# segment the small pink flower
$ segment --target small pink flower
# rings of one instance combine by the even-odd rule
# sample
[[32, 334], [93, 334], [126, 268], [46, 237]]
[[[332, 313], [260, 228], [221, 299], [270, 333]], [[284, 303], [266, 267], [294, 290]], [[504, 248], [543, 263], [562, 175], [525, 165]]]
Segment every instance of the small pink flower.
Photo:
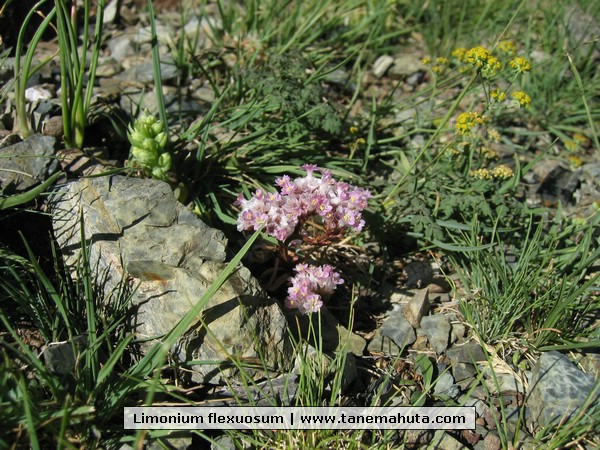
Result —
[[298, 264], [295, 268], [296, 275], [290, 279], [291, 285], [288, 289], [288, 296], [285, 302], [286, 307], [292, 309], [297, 309], [303, 313], [308, 313], [317, 312], [323, 305], [322, 297], [331, 295], [339, 284], [343, 284], [344, 281], [331, 265], [316, 266], [304, 264]]
[[[250, 200], [245, 200], [241, 194], [234, 203], [242, 208], [238, 221], [238, 230], [258, 229], [264, 225], [266, 233], [284, 242], [311, 216], [317, 215], [322, 217], [324, 228], [332, 234], [340, 234], [348, 228], [353, 228], [359, 231], [363, 228], [362, 212], [366, 207], [371, 194], [368, 190], [352, 186], [347, 183], [335, 181], [329, 170], [319, 168], [315, 165], [308, 164], [301, 166], [306, 172], [306, 176], [292, 180], [286, 174], [275, 181], [281, 192], [273, 193], [266, 193], [259, 188]], [[314, 177], [315, 172], [321, 172], [321, 178]], [[303, 230], [298, 230], [303, 236]]]

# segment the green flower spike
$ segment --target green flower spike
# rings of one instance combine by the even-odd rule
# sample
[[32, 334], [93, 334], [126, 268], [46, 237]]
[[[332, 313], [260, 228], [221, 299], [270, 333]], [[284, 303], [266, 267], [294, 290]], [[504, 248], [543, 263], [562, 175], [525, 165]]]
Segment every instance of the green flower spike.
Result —
[[132, 146], [131, 150], [132, 160], [131, 162], [144, 169], [147, 175], [151, 175], [155, 178], [165, 180], [172, 165], [171, 155], [165, 151], [168, 139], [167, 133], [161, 120], [157, 119], [145, 110], [128, 128], [128, 138]]

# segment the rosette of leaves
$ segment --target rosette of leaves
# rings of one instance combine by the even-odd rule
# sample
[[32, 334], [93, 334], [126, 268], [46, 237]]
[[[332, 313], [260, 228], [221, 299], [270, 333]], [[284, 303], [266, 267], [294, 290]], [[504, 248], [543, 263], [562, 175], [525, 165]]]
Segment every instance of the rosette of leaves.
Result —
[[341, 131], [342, 124], [337, 112], [334, 107], [322, 99], [327, 96], [320, 83], [320, 76], [307, 76], [307, 69], [312, 66], [310, 61], [300, 55], [273, 56], [265, 67], [250, 69], [245, 74], [246, 84], [250, 89], [249, 93], [252, 100], [261, 99], [266, 100], [263, 104], [263, 117], [282, 125], [278, 130], [283, 133], [283, 137], [295, 135], [310, 135], [337, 136]]
[[147, 112], [143, 112], [128, 128], [128, 138], [132, 146], [130, 164], [133, 167], [138, 167], [142, 169], [146, 175], [162, 180], [167, 180], [168, 172], [172, 166], [172, 159], [170, 154], [165, 150], [168, 142], [168, 136], [163, 122]]

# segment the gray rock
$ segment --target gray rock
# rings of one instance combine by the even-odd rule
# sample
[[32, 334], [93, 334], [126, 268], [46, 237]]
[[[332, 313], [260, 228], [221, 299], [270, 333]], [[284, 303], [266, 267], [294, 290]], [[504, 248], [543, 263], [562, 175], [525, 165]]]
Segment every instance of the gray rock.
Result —
[[107, 3], [104, 9], [103, 14], [103, 23], [108, 24], [116, 21], [119, 16], [118, 8], [121, 0], [113, 0]]
[[[575, 367], [567, 357], [555, 351], [551, 351], [542, 354], [533, 370], [533, 375], [529, 387], [529, 397], [526, 403], [531, 412], [531, 419], [534, 425], [543, 427], [559, 421], [566, 420], [579, 408], [585, 403], [595, 386], [595, 382], [593, 377], [584, 373]], [[595, 402], [600, 395], [597, 391]]]
[[[122, 80], [135, 81], [140, 83], [149, 84], [153, 82], [153, 63], [151, 60], [147, 60], [124, 71], [117, 75], [115, 78]], [[172, 58], [162, 58], [160, 66], [161, 76], [162, 82], [174, 80], [178, 76], [179, 72]]]
[[597, 189], [600, 189], [600, 163], [596, 162], [586, 164], [581, 167], [582, 174], [582, 178], [590, 185]]
[[70, 341], [55, 343], [51, 343], [43, 350], [44, 360], [46, 365], [50, 371], [60, 375], [75, 374], [75, 366], [80, 354], [87, 346], [87, 336], [82, 335], [74, 338], [72, 342]]
[[348, 71], [342, 68], [339, 68], [327, 73], [323, 76], [323, 80], [328, 83], [334, 84], [339, 86], [343, 86], [347, 84], [350, 77]]
[[103, 57], [99, 59], [96, 74], [97, 77], [111, 77], [121, 72], [122, 68], [121, 64], [113, 57]]
[[428, 291], [427, 289], [423, 289], [417, 291], [413, 297], [408, 302], [403, 311], [404, 316], [413, 328], [418, 328], [421, 322], [421, 318], [429, 312], [430, 305]]
[[190, 96], [194, 99], [200, 102], [211, 104], [215, 101], [215, 91], [209, 86], [204, 85], [200, 84], [196, 89], [190, 90]]
[[380, 78], [384, 75], [394, 62], [394, 58], [388, 55], [382, 55], [376, 59], [373, 65], [373, 70], [372, 68], [373, 73], [376, 78]]
[[131, 56], [135, 54], [135, 36], [132, 34], [124, 34], [122, 35], [116, 36], [108, 40], [106, 44], [110, 52], [110, 57], [117, 61], [122, 61], [125, 57]]
[[403, 348], [415, 342], [416, 336], [414, 329], [401, 313], [395, 313], [388, 318], [383, 324], [380, 330], [383, 337], [389, 337], [399, 348]]
[[368, 345], [367, 350], [372, 353], [383, 353], [390, 356], [397, 356], [402, 353], [402, 349], [395, 344], [393, 340], [385, 336], [381, 336], [380, 330], [377, 330], [373, 338]]
[[600, 355], [591, 353], [584, 356], [579, 362], [583, 370], [588, 374], [592, 375], [596, 381], [600, 381]]
[[518, 377], [511, 373], [496, 372], [492, 374], [492, 369], [489, 367], [485, 367], [483, 371], [485, 379], [486, 377], [485, 383], [490, 393], [497, 394], [505, 394], [524, 393], [525, 389], [522, 382]]
[[47, 100], [53, 98], [54, 95], [52, 91], [47, 87], [43, 85], [39, 85], [30, 87], [25, 90], [25, 97], [29, 102], [33, 102], [41, 100]]
[[436, 379], [434, 387], [434, 395], [444, 397], [457, 398], [460, 394], [460, 388], [455, 384], [455, 380], [449, 372], [444, 372]]
[[44, 124], [53, 117], [60, 114], [61, 110], [60, 101], [56, 98], [54, 99], [46, 100], [42, 99], [32, 104], [31, 106], [32, 128], [36, 130], [44, 128]]
[[[224, 269], [226, 239], [220, 231], [208, 227], [176, 200], [168, 184], [155, 180], [146, 180], [116, 176], [84, 179], [67, 184], [54, 199], [52, 206], [54, 231], [67, 265], [73, 266], [80, 252], [80, 214], [83, 218], [92, 267], [104, 276], [103, 288], [106, 295], [125, 279], [138, 286], [133, 301], [136, 312], [134, 327], [138, 337], [153, 339], [168, 333], [202, 296]], [[192, 326], [172, 349], [172, 358], [182, 362], [191, 360], [218, 361], [223, 363], [193, 365], [193, 381], [217, 383], [237, 373], [232, 358], [241, 362], [261, 360], [271, 367], [286, 368], [291, 360], [291, 350], [287, 344], [286, 320], [278, 304], [264, 293], [246, 268], [240, 265], [204, 307], [202, 319], [209, 331], [200, 323]], [[144, 349], [153, 344], [149, 342]]]
[[271, 406], [275, 404], [280, 404], [285, 406], [292, 405], [298, 388], [297, 375], [293, 374], [283, 374], [269, 380], [254, 384], [236, 384], [230, 383], [217, 393], [217, 397], [206, 399], [213, 406], [238, 406], [242, 404], [251, 402], [257, 406]]
[[428, 448], [439, 450], [462, 450], [465, 448], [463, 444], [448, 433], [443, 430], [437, 430]]
[[502, 448], [502, 444], [500, 439], [498, 435], [494, 433], [488, 433], [485, 437], [483, 443], [484, 441], [484, 449], [487, 450], [499, 450]]
[[457, 345], [452, 347], [445, 352], [445, 355], [451, 360], [453, 364], [457, 362], [474, 364], [478, 362], [488, 361], [481, 346], [474, 341], [470, 341], [463, 345]]
[[51, 136], [46, 136], [35, 134], [25, 140], [6, 147], [0, 148], [0, 185], [5, 188], [10, 184], [13, 184], [16, 191], [23, 191], [44, 180], [51, 174], [57, 170], [58, 163], [54, 156], [54, 152], [55, 138]]
[[367, 345], [366, 339], [359, 335], [355, 333], [351, 332], [345, 327], [341, 325], [337, 325], [336, 328], [338, 333], [339, 339], [339, 344], [337, 350], [342, 349], [342, 348], [357, 356], [362, 357], [365, 349]]
[[466, 332], [466, 328], [465, 325], [459, 322], [452, 322], [451, 325], [451, 332], [450, 339], [451, 343], [454, 343], [458, 341], [464, 337]]
[[454, 378], [458, 382], [460, 382], [474, 378], [477, 374], [474, 365], [467, 363], [453, 362], [451, 365]]
[[434, 430], [404, 430], [403, 442], [406, 446], [405, 448], [411, 449], [422, 448], [432, 441], [434, 434]]
[[449, 320], [443, 315], [424, 316], [421, 321], [421, 326], [420, 330], [426, 335], [433, 349], [438, 355], [444, 352], [448, 347], [451, 328]]
[[412, 54], [399, 55], [399, 56], [395, 58], [392, 66], [389, 70], [388, 73], [391, 78], [398, 79], [405, 79], [411, 75], [418, 71], [426, 71], [427, 68], [416, 55]]
[[[159, 102], [155, 90], [144, 92], [139, 90], [136, 92], [132, 92], [122, 96], [119, 103], [122, 109], [128, 111], [134, 111], [138, 109], [148, 110], [151, 114], [157, 114], [159, 109]], [[196, 113], [207, 111], [208, 105], [192, 99], [178, 99], [176, 95], [167, 92], [167, 87], [163, 86], [163, 98], [165, 107], [167, 111], [173, 113], [177, 112]]]
[[459, 398], [459, 404], [469, 407], [474, 406], [475, 408], [477, 417], [483, 417], [486, 411], [490, 408], [485, 402], [479, 399], [469, 397], [466, 395], [464, 395]]

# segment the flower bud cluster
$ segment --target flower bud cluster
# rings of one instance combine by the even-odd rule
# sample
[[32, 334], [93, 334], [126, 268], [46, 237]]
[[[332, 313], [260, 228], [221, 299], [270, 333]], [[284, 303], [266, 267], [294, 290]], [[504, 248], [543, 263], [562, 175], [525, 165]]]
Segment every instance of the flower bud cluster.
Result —
[[[311, 216], [321, 216], [323, 227], [328, 235], [338, 235], [349, 227], [360, 231], [365, 223], [362, 217], [362, 212], [366, 207], [371, 194], [368, 190], [352, 186], [347, 183], [335, 181], [329, 170], [321, 169], [314, 165], [301, 166], [308, 174], [304, 177], [292, 180], [287, 175], [275, 180], [280, 192], [268, 193], [258, 189], [249, 201], [245, 199], [241, 193], [236, 202], [242, 209], [237, 222], [239, 231], [252, 229], [257, 230], [263, 226], [266, 233], [283, 242], [301, 225]], [[315, 171], [321, 173], [320, 179], [314, 176]]]
[[163, 122], [148, 113], [145, 112], [128, 126], [128, 138], [132, 146], [131, 152], [133, 157], [140, 167], [152, 174], [153, 177], [159, 179], [166, 179], [167, 173], [171, 168], [172, 164], [171, 155], [165, 151], [168, 138]]
[[469, 49], [464, 55], [463, 60], [479, 70], [484, 77], [493, 77], [501, 67], [500, 61], [495, 57], [492, 54], [487, 48], [480, 46]]
[[486, 117], [479, 113], [475, 112], [464, 112], [459, 115], [456, 122], [456, 129], [459, 134], [463, 135], [467, 135], [471, 134], [471, 130], [478, 125], [484, 124], [486, 120]]
[[292, 309], [296, 309], [305, 314], [319, 311], [323, 304], [322, 297], [331, 295], [337, 286], [345, 281], [341, 279], [340, 274], [334, 271], [332, 266], [328, 265], [318, 266], [303, 264], [298, 264], [295, 268], [296, 275], [290, 279], [292, 285], [288, 289], [288, 296], [285, 302], [286, 307]]

